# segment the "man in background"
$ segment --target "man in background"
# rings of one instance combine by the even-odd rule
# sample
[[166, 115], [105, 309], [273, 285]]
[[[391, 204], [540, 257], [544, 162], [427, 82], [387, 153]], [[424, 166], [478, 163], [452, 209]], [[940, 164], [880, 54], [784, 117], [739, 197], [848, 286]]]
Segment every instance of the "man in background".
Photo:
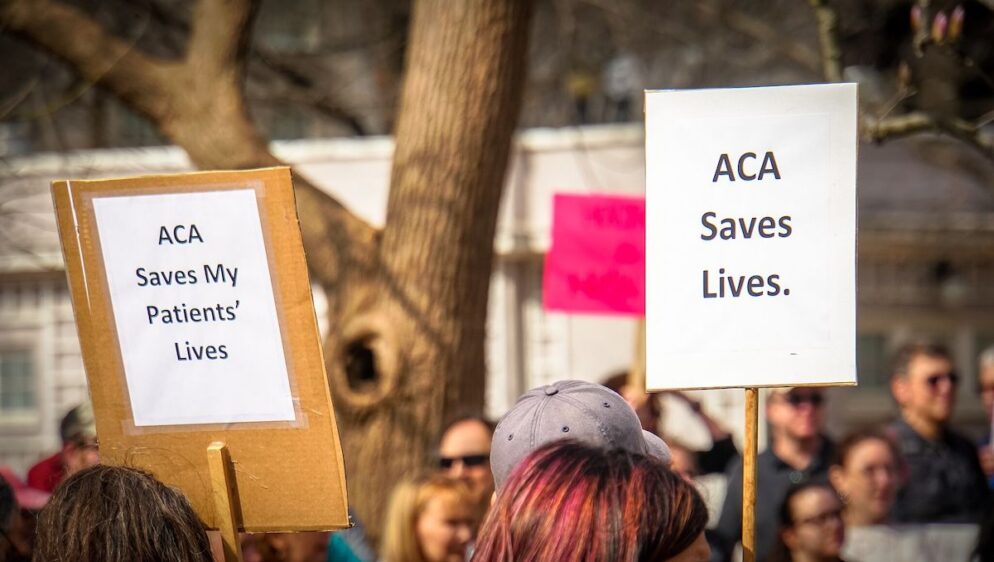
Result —
[[[756, 560], [766, 560], [775, 545], [778, 527], [778, 511], [790, 487], [806, 481], [828, 482], [827, 475], [834, 449], [833, 443], [824, 433], [825, 394], [821, 389], [809, 387], [771, 389], [766, 400], [766, 417], [770, 427], [770, 447], [757, 456], [757, 502], [755, 512], [755, 531]], [[731, 464], [728, 473], [728, 487], [718, 524], [709, 538], [712, 549], [712, 561], [730, 561], [735, 545], [741, 540], [742, 498], [742, 460], [738, 459]]]
[[898, 492], [892, 515], [896, 523], [977, 523], [989, 499], [989, 491], [973, 443], [950, 428], [959, 378], [954, 369], [951, 357], [945, 348], [933, 342], [916, 342], [904, 346], [896, 353], [892, 367], [891, 392], [900, 409], [900, 419], [891, 426], [890, 430], [907, 467], [907, 484]]
[[472, 415], [464, 415], [451, 420], [443, 429], [438, 451], [438, 468], [441, 473], [449, 477], [464, 481], [470, 489], [478, 509], [479, 522], [489, 506], [491, 497], [494, 491], [494, 481], [490, 463], [490, 456], [494, 424], [482, 416]]
[[99, 463], [99, 455], [95, 425], [91, 403], [87, 401], [67, 412], [60, 424], [61, 450], [51, 456], [40, 461], [30, 468], [26, 478], [29, 487], [51, 493], [64, 478], [80, 470]]
[[981, 352], [978, 359], [977, 385], [979, 394], [985, 410], [988, 427], [985, 437], [978, 445], [978, 453], [983, 471], [990, 485], [994, 487], [994, 441], [992, 441], [991, 427], [994, 426], [994, 345]]

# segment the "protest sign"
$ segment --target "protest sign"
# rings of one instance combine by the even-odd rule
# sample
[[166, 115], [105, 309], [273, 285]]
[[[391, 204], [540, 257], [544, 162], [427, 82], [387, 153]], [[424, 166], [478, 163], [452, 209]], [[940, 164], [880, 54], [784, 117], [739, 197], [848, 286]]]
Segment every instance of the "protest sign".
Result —
[[234, 529], [253, 532], [330, 529], [348, 527], [347, 500], [341, 449], [324, 368], [288, 168], [273, 168], [239, 172], [211, 172], [105, 180], [53, 182], [53, 192], [66, 266], [95, 416], [103, 462], [141, 467], [184, 492], [208, 528], [223, 528], [226, 520], [234, 519]]
[[647, 385], [650, 390], [855, 383], [856, 115], [856, 87], [852, 84], [686, 91], [654, 91], [646, 93], [647, 325]]
[[543, 297], [545, 308], [549, 310], [630, 315], [643, 315], [645, 303], [645, 206], [643, 198], [599, 195], [555, 194], [553, 212], [552, 246], [546, 257], [543, 284]]

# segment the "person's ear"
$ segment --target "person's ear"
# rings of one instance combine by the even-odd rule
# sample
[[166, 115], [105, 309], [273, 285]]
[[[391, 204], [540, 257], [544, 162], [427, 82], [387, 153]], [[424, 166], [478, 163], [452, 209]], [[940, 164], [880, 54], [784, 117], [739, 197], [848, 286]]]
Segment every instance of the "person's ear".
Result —
[[269, 544], [269, 545], [276, 553], [285, 554], [288, 544], [285, 536], [281, 533], [273, 533], [266, 536], [266, 540]]
[[834, 465], [829, 468], [828, 476], [831, 484], [839, 493], [843, 495], [847, 493], [845, 482], [844, 469], [838, 465]]
[[796, 531], [793, 527], [789, 527], [781, 531], [781, 536], [784, 543], [790, 551], [795, 550], [797, 541]]
[[899, 405], [903, 405], [908, 401], [910, 390], [910, 382], [907, 376], [897, 375], [899, 376], [893, 376], [890, 382], [892, 395]]

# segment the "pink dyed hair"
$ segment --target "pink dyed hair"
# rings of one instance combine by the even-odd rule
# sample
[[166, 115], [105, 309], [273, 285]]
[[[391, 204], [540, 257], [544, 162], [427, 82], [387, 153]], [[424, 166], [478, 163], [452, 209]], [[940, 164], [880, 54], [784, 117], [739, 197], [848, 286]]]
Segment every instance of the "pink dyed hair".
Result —
[[698, 491], [660, 462], [647, 456], [590, 447], [573, 441], [557, 441], [537, 449], [516, 468], [501, 491], [478, 537], [473, 562], [634, 562], [666, 560], [687, 549], [705, 529], [708, 512]]

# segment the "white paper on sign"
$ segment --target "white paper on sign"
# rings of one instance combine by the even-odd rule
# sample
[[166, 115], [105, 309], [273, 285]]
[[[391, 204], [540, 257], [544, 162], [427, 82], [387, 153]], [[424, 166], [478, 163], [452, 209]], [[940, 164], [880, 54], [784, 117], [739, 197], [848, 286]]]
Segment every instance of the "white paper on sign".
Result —
[[857, 134], [856, 86], [852, 84], [685, 91], [646, 92], [646, 284], [647, 388], [655, 389], [855, 384], [856, 193], [855, 189]]
[[93, 198], [93, 205], [135, 426], [146, 426], [295, 420], [295, 415], [255, 191], [248, 189], [209, 192]]

